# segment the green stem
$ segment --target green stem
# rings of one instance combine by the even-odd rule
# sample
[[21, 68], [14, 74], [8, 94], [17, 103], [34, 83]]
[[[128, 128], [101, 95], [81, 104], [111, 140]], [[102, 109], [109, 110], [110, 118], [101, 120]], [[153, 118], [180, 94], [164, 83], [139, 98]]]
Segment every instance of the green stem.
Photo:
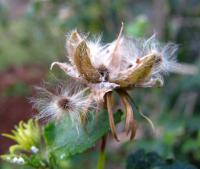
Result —
[[103, 136], [101, 145], [101, 149], [99, 153], [98, 161], [97, 165], [97, 169], [104, 169], [105, 167], [105, 158], [106, 156], [105, 155], [106, 141], [107, 136]]

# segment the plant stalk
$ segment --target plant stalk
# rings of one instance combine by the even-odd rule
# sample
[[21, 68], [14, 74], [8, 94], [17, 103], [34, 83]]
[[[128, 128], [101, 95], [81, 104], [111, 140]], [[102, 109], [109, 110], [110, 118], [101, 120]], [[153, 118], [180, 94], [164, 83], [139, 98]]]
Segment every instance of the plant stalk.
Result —
[[101, 144], [101, 147], [98, 158], [97, 169], [104, 169], [105, 167], [105, 156], [106, 158], [105, 154], [106, 142], [107, 136], [105, 136], [107, 135], [103, 136]]

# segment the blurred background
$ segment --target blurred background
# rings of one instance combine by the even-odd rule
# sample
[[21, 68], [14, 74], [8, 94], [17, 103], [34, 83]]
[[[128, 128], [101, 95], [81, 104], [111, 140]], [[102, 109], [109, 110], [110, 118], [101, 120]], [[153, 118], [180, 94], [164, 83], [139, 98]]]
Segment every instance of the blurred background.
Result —
[[[0, 133], [9, 132], [21, 120], [26, 120], [32, 117], [35, 113], [28, 100], [34, 93], [33, 86], [42, 84], [43, 81], [50, 81], [59, 78], [64, 78], [63, 72], [56, 68], [50, 72], [49, 69], [50, 63], [54, 61], [65, 61], [65, 36], [67, 32], [75, 28], [82, 32], [97, 35], [103, 35], [103, 41], [106, 42], [112, 41], [118, 34], [122, 20], [125, 25], [125, 33], [133, 37], [150, 37], [155, 31], [159, 40], [165, 42], [171, 41], [179, 44], [178, 61], [194, 64], [199, 68], [200, 62], [200, 0], [86, 0], [0, 0]], [[153, 122], [157, 131], [154, 134], [148, 122], [141, 117], [138, 113], [135, 113], [138, 123], [138, 132], [135, 140], [128, 143], [126, 138], [120, 143], [116, 143], [112, 138], [108, 144], [106, 165], [108, 169], [123, 169], [126, 165], [126, 157], [137, 150], [142, 148], [146, 151], [154, 151], [166, 158], [175, 158], [192, 164], [200, 168], [200, 75], [190, 76], [185, 76], [173, 74], [165, 78], [165, 87], [157, 89], [137, 89], [132, 92], [133, 98], [144, 114], [148, 116]], [[76, 165], [71, 162], [75, 169], [83, 165], [88, 166], [85, 168], [91, 169], [95, 166], [97, 155], [97, 151], [88, 151], [82, 155], [75, 157]], [[9, 147], [13, 142], [0, 136], [0, 154], [7, 152]], [[23, 167], [13, 166], [1, 161], [0, 168], [6, 169]], [[119, 125], [119, 131], [124, 125]]]

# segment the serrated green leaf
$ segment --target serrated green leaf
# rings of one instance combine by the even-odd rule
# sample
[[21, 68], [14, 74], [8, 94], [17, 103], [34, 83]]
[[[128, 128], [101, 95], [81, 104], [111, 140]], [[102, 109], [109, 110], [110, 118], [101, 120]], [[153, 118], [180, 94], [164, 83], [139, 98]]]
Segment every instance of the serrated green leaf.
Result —
[[[109, 125], [107, 112], [101, 112], [103, 113], [99, 114], [98, 119], [92, 118], [94, 119], [89, 120], [85, 127], [79, 125], [77, 130], [77, 126], [73, 124], [69, 117], [64, 118], [62, 121], [55, 123], [51, 123], [47, 125], [44, 129], [44, 137], [47, 145], [50, 150], [50, 153], [54, 155], [56, 159], [57, 159], [61, 160], [76, 154], [84, 151], [94, 146], [97, 140], [98, 140], [104, 135], [109, 132], [110, 128]], [[115, 121], [116, 123], [120, 121], [122, 113], [123, 112], [119, 111], [114, 114]]]

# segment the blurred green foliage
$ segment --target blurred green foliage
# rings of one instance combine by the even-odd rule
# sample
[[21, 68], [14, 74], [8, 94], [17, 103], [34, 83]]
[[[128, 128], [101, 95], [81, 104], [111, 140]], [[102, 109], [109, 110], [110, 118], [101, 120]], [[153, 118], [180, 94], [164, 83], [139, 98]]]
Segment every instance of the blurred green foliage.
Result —
[[132, 154], [128, 156], [127, 162], [126, 169], [162, 169], [197, 169], [195, 166], [188, 164], [180, 162], [181, 161], [176, 161], [172, 159], [166, 159], [166, 160], [161, 157], [156, 153], [155, 152], [145, 153], [145, 151], [143, 150], [139, 150]]
[[[165, 29], [163, 31], [161, 37], [164, 41], [173, 41], [181, 46], [178, 55], [178, 60], [196, 64], [199, 67], [200, 45], [200, 31], [199, 26], [200, 12], [200, 2], [197, 0], [188, 1], [172, 0], [165, 1], [165, 7], [158, 9], [154, 8], [156, 1], [132, 1], [128, 0], [124, 1], [116, 0], [71, 0], [67, 1], [55, 0], [47, 1], [30, 1], [23, 15], [15, 18], [10, 17], [11, 12], [8, 5], [0, 3], [0, 70], [5, 69], [11, 65], [22, 65], [26, 63], [36, 63], [48, 68], [51, 62], [57, 60], [64, 60], [65, 50], [65, 34], [72, 29], [77, 28], [85, 33], [89, 32], [97, 34], [103, 33], [104, 41], [112, 40], [118, 34], [122, 20], [125, 24], [125, 33], [131, 36], [136, 37], [150, 36], [156, 28], [154, 27], [155, 19], [152, 19], [154, 15], [158, 15], [162, 16], [162, 12], [166, 7], [168, 13], [160, 24], [164, 24]], [[124, 157], [131, 153], [137, 149], [142, 148], [147, 152], [156, 152], [159, 154], [154, 154], [157, 158], [156, 160], [166, 161], [166, 159], [171, 158], [189, 163], [200, 169], [200, 74], [192, 77], [185, 77], [178, 75], [173, 75], [166, 78], [166, 83], [164, 89], [140, 89], [133, 91], [133, 95], [137, 104], [147, 116], [151, 118], [155, 125], [157, 134], [153, 135], [150, 126], [136, 112], [136, 117], [139, 122], [139, 130], [142, 135], [136, 140], [131, 143], [123, 144], [119, 149], [119, 154], [109, 150], [107, 160], [109, 165], [108, 168], [115, 168], [112, 166], [125, 166], [126, 161]], [[74, 169], [84, 165], [89, 166], [86, 168], [92, 168], [96, 154], [87, 151], [84, 155], [78, 155], [66, 162], [70, 164]], [[11, 88], [5, 93], [9, 95], [20, 92], [26, 94], [29, 90], [22, 82]], [[5, 169], [14, 168], [10, 164], [2, 164], [1, 168]], [[146, 158], [147, 154], [141, 153]], [[24, 167], [19, 166], [20, 169]]]

